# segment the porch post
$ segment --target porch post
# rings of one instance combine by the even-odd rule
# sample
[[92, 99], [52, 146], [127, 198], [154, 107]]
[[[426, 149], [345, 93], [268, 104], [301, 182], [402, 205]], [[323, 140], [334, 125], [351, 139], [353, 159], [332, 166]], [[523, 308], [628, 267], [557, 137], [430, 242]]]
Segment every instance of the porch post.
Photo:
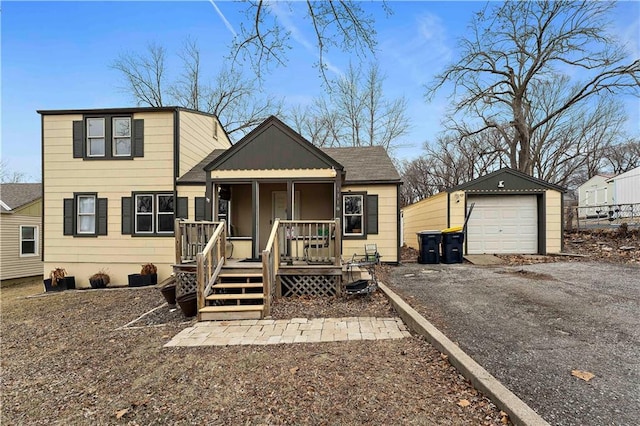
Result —
[[252, 257], [257, 258], [259, 257], [259, 241], [258, 243], [259, 235], [259, 228], [258, 224], [259, 218], [259, 186], [257, 180], [253, 180], [252, 183]]
[[289, 220], [294, 220], [293, 211], [294, 189], [294, 185], [292, 180], [287, 180], [287, 215], [286, 219]]

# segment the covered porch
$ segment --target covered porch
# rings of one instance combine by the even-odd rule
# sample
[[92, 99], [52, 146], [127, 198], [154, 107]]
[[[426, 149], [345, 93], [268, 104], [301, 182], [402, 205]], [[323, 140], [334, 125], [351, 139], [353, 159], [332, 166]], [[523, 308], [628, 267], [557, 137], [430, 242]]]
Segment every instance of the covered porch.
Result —
[[[198, 320], [261, 318], [269, 315], [272, 300], [277, 297], [298, 295], [330, 296], [343, 294], [345, 268], [340, 251], [341, 232], [340, 219], [311, 221], [282, 220], [276, 219], [272, 225], [259, 259], [240, 259], [230, 256], [234, 244], [228, 238], [226, 221], [191, 221], [177, 220], [175, 229], [176, 261], [174, 269], [177, 296], [193, 293], [197, 294]], [[353, 278], [354, 272], [360, 275], [362, 271], [349, 269], [349, 278]]]

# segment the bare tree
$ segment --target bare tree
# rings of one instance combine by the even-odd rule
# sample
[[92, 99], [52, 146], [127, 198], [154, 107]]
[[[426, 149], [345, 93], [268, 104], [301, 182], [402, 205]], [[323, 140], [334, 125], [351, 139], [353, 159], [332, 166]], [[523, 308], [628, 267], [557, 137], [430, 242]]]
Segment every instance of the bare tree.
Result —
[[381, 75], [378, 66], [373, 63], [365, 73], [360, 67], [350, 66], [346, 74], [338, 80], [330, 82], [330, 89], [326, 95], [315, 100], [311, 107], [294, 110], [293, 119], [296, 129], [318, 146], [382, 146], [388, 151], [392, 151], [401, 136], [405, 135], [410, 128], [410, 121], [407, 115], [407, 103], [405, 98], [388, 99], [384, 94], [383, 84], [385, 77]]
[[200, 49], [195, 41], [187, 39], [178, 55], [182, 62], [182, 71], [174, 81], [168, 83], [165, 48], [150, 44], [144, 53], [122, 53], [111, 66], [122, 74], [125, 84], [123, 89], [130, 93], [138, 104], [156, 107], [171, 105], [176, 105], [216, 115], [229, 135], [237, 138], [241, 137], [251, 129], [271, 115], [281, 114], [282, 101], [261, 94], [257, 80], [244, 77], [238, 70], [222, 67], [215, 76], [213, 82], [205, 81], [200, 59]]
[[615, 174], [620, 174], [640, 166], [640, 140], [636, 138], [637, 139], [630, 139], [622, 143], [608, 147], [604, 156], [605, 162], [605, 167]]
[[[347, 0], [329, 1], [316, 1], [306, 0], [304, 4], [306, 15], [313, 29], [318, 60], [317, 65], [325, 82], [329, 81], [325, 73], [328, 67], [326, 56], [330, 48], [337, 47], [344, 51], [356, 55], [362, 59], [374, 51], [376, 44], [376, 32], [374, 26], [374, 19], [364, 11], [359, 2]], [[232, 57], [235, 61], [249, 62], [259, 79], [272, 64], [283, 65], [287, 62], [287, 52], [290, 48], [291, 30], [278, 17], [276, 8], [282, 7], [283, 3], [272, 4], [261, 0], [251, 0], [245, 12], [248, 24], [241, 24], [240, 32], [233, 42]], [[383, 9], [390, 15], [391, 10], [382, 2]], [[287, 2], [285, 6], [292, 7]]]
[[[451, 126], [463, 139], [490, 131], [499, 132], [510, 167], [532, 175], [543, 157], [541, 153], [559, 132], [548, 132], [551, 125], [560, 121], [568, 124], [581, 117], [575, 112], [582, 106], [605, 94], [640, 94], [640, 58], [627, 63], [627, 55], [614, 39], [605, 32], [608, 14], [614, 6], [614, 2], [570, 1], [550, 1], [505, 2], [498, 5], [490, 4], [475, 16], [471, 23], [471, 36], [461, 40], [461, 57], [445, 69], [427, 89], [427, 97], [432, 96], [448, 82], [454, 85], [452, 118]], [[562, 91], [557, 93], [552, 103], [545, 103], [540, 86], [560, 79]], [[583, 80], [573, 77], [572, 84], [565, 84], [563, 73], [576, 72]]]
[[23, 172], [12, 170], [8, 162], [4, 158], [0, 162], [0, 183], [18, 183], [25, 182], [27, 175]]

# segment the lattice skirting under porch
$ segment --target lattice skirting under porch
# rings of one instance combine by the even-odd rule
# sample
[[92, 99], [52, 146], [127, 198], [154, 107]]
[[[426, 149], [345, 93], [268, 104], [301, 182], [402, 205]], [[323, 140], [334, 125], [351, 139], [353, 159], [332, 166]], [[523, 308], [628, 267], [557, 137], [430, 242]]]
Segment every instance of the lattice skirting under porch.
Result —
[[197, 274], [194, 272], [179, 272], [175, 271], [176, 281], [176, 297], [179, 297], [183, 295], [192, 293], [196, 293], [197, 289]]
[[280, 275], [280, 282], [283, 297], [293, 296], [310, 295], [313, 296], [332, 296], [336, 295], [341, 284], [340, 275]]

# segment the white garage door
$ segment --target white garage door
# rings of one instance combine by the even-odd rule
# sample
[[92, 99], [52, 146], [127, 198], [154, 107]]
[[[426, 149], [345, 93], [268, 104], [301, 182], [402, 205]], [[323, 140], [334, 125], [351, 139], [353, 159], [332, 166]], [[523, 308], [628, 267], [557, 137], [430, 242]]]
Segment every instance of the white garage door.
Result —
[[499, 196], [469, 196], [467, 200], [467, 206], [476, 203], [468, 222], [467, 233], [467, 248], [469, 254], [497, 253], [524, 254], [534, 254], [538, 252], [537, 203], [536, 195], [503, 195]]

